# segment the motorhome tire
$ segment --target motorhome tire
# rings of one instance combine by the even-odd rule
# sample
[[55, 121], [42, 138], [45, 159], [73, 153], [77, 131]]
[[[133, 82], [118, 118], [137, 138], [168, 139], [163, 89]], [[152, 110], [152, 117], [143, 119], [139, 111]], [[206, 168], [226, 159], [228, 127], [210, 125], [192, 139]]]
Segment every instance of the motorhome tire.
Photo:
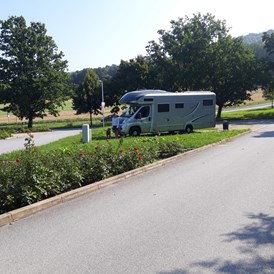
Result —
[[185, 132], [188, 133], [188, 134], [193, 132], [193, 126], [191, 125], [187, 125], [185, 129]]
[[132, 136], [139, 136], [141, 132], [141, 131], [139, 127], [132, 127], [129, 132], [129, 135]]

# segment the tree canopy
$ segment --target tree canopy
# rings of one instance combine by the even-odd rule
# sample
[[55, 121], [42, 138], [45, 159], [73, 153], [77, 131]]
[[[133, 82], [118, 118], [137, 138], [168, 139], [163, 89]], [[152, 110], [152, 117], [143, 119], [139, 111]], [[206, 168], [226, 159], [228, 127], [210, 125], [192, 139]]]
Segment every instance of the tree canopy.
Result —
[[137, 56], [136, 58], [125, 61], [121, 60], [121, 62], [116, 73], [110, 80], [106, 82], [106, 101], [111, 105], [117, 105], [120, 98], [125, 92], [140, 89], [149, 88], [149, 66], [147, 61], [145, 57], [141, 56]]
[[171, 21], [171, 30], [166, 31], [162, 30], [158, 31], [159, 35], [161, 36], [158, 43], [152, 40], [147, 48], [151, 59], [160, 65], [163, 64], [166, 68], [163, 72], [167, 84], [169, 81], [168, 88], [180, 90], [194, 90], [206, 88], [208, 87], [208, 66], [211, 56], [209, 53], [212, 45], [215, 41], [227, 35], [228, 30], [227, 29], [224, 22], [215, 19], [215, 17], [210, 14], [202, 15], [199, 13], [192, 18], [186, 17]]
[[3, 110], [11, 112], [21, 119], [26, 118], [28, 121], [28, 127], [32, 128], [33, 120], [37, 117], [43, 118], [48, 113], [52, 115], [58, 115], [59, 108], [66, 99], [70, 89], [68, 82], [69, 78], [66, 72], [67, 66], [67, 61], [62, 60], [63, 56], [63, 52], [58, 52], [58, 48], [52, 38], [46, 34], [47, 32], [45, 25], [41, 23], [31, 22], [29, 28], [24, 18], [14, 16], [5, 21], [0, 21], [0, 101], [4, 106]]

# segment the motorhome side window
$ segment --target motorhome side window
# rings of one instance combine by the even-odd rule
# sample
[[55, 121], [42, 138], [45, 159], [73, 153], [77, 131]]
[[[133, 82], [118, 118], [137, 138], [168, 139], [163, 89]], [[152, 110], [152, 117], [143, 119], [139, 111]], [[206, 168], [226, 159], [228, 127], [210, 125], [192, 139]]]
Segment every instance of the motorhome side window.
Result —
[[180, 108], [184, 108], [184, 103], [176, 103], [175, 106], [176, 109]]
[[205, 99], [207, 100], [203, 100], [203, 106], [212, 106], [213, 104], [213, 100], [209, 99]]
[[158, 112], [169, 112], [169, 104], [158, 104]]

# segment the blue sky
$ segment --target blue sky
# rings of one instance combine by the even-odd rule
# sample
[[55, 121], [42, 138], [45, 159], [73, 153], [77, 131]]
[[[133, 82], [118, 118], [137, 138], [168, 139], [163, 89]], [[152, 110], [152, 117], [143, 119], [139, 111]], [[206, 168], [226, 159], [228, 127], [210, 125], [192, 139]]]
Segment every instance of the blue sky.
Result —
[[230, 33], [235, 36], [266, 31], [274, 28], [273, 12], [274, 8], [274, 0], [165, 0], [71, 0], [0, 0], [1, 5], [0, 14], [0, 20], [6, 20], [10, 16], [23, 16], [29, 22], [41, 22], [45, 24], [49, 35], [52, 36], [60, 51], [64, 52], [65, 58], [69, 63], [69, 71], [74, 71], [86, 68], [95, 68], [115, 64], [119, 66], [121, 59], [128, 60], [135, 57], [139, 54], [146, 54], [145, 48], [150, 40], [158, 40], [157, 30], [161, 29], [170, 30], [170, 20], [175, 20], [181, 17], [190, 16], [194, 13], [200, 12], [204, 14], [208, 12], [215, 15], [216, 19], [225, 20], [231, 29]]

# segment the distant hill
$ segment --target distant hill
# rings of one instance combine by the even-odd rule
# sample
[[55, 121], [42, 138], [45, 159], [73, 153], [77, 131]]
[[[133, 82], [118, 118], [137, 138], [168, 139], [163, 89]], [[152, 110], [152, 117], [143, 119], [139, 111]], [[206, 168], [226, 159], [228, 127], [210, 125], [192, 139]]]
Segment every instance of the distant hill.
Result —
[[[274, 62], [274, 55], [269, 55], [264, 48], [264, 44], [262, 40], [263, 33], [250, 33], [250, 34], [243, 36], [243, 43], [252, 48], [255, 54], [258, 59], [262, 59], [262, 58], [270, 60], [273, 62]], [[270, 29], [272, 30], [268, 30], [267, 33], [270, 34], [274, 32], [274, 30]]]
[[[243, 41], [245, 44], [249, 44], [260, 43], [262, 42], [262, 37], [263, 33], [251, 33], [249, 34], [248, 34], [244, 36], [243, 37]], [[267, 33], [270, 34], [274, 32], [274, 30], [270, 29], [272, 30], [268, 30]]]
[[[113, 64], [114, 65], [102, 67], [97, 68], [93, 68], [93, 69], [101, 80], [106, 81], [112, 78], [116, 73], [118, 69], [118, 66]], [[70, 73], [71, 77], [71, 83], [77, 84], [78, 85], [82, 83], [88, 70], [88, 68], [86, 68], [79, 71], [72, 72]]]

